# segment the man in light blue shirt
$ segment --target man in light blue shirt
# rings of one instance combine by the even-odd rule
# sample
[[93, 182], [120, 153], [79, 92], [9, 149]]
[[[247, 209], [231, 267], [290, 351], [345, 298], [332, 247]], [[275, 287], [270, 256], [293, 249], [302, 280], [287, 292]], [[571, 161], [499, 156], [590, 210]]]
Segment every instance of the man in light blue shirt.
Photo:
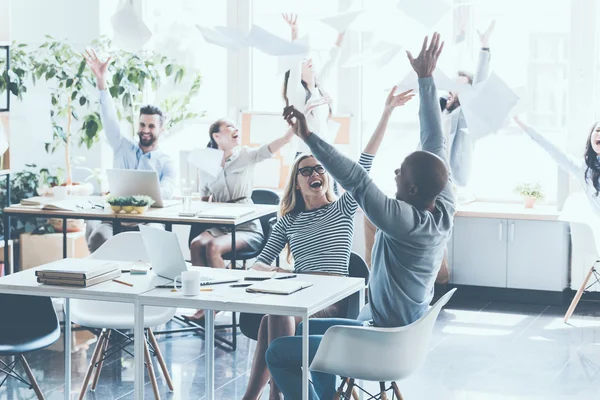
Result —
[[[175, 164], [169, 155], [161, 151], [158, 147], [158, 140], [164, 129], [165, 116], [158, 107], [147, 105], [140, 109], [138, 125], [138, 142], [122, 134], [120, 124], [112, 97], [107, 89], [106, 74], [110, 61], [110, 57], [103, 63], [93, 50], [86, 50], [84, 56], [88, 64], [97, 78], [97, 86], [100, 91], [101, 117], [107, 139], [114, 153], [114, 168], [119, 169], [148, 170], [156, 171], [158, 175], [163, 199], [168, 199], [173, 196], [176, 183], [176, 171]], [[90, 251], [94, 251], [113, 235], [113, 228], [110, 222], [99, 223], [95, 221], [88, 221], [86, 231], [86, 237]], [[123, 227], [127, 229], [138, 227]]]

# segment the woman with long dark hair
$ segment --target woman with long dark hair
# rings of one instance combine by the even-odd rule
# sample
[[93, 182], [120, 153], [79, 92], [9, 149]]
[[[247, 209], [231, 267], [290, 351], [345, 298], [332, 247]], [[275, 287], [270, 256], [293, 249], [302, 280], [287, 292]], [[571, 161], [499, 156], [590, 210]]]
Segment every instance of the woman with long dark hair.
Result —
[[535, 141], [551, 155], [561, 168], [570, 173], [580, 182], [595, 212], [600, 217], [600, 122], [596, 122], [591, 129], [586, 141], [585, 150], [583, 160], [577, 159], [565, 153], [550, 141], [527, 124], [521, 121], [518, 117], [514, 117], [515, 122]]

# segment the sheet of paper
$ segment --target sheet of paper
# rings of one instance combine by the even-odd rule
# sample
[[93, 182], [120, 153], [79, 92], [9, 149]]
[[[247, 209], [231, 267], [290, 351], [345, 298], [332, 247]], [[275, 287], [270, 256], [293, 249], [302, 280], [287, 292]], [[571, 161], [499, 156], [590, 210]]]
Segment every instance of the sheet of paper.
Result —
[[7, 136], [4, 129], [3, 121], [0, 120], [0, 155], [3, 155], [8, 149], [9, 145], [8, 141]]
[[250, 137], [250, 143], [254, 145], [261, 145], [269, 143], [277, 138], [283, 136], [288, 129], [288, 125], [281, 115], [273, 114], [252, 114], [251, 117], [249, 137]]
[[451, 4], [443, 0], [401, 0], [397, 3], [397, 7], [407, 15], [416, 20], [428, 28], [433, 28], [452, 8]]
[[213, 177], [217, 177], [222, 169], [221, 164], [224, 152], [221, 150], [209, 148], [204, 148], [200, 149], [194, 149], [189, 155], [187, 161], [203, 172]]
[[393, 45], [379, 57], [376, 64], [379, 68], [383, 68], [387, 65], [399, 55], [401, 50], [402, 50], [402, 47], [397, 45]]
[[253, 24], [247, 39], [249, 44], [266, 54], [274, 56], [297, 55], [304, 55], [309, 51], [308, 47], [301, 44], [302, 43], [288, 41], [265, 30]]
[[282, 160], [277, 158], [271, 158], [258, 163], [255, 165], [254, 174], [254, 187], [259, 188], [279, 188], [281, 170]]
[[358, 11], [350, 11], [346, 12], [323, 18], [320, 18], [322, 22], [327, 25], [339, 32], [345, 32], [349, 28], [359, 15], [364, 11], [360, 10]]
[[196, 25], [197, 29], [199, 30], [206, 42], [231, 50], [236, 51], [248, 46], [241, 32], [236, 32], [232, 30], [234, 28], [218, 27], [212, 28]]
[[126, 50], [133, 51], [141, 50], [146, 43], [151, 39], [152, 33], [146, 25], [141, 17], [136, 12], [132, 5], [129, 1], [125, 1], [111, 18], [111, 22], [114, 33], [113, 41], [117, 46]]
[[[433, 72], [433, 76], [437, 90], [454, 91], [452, 92], [463, 93], [473, 90], [471, 86], [467, 84], [462, 84], [458, 83], [441, 70], [438, 68]], [[412, 70], [398, 85], [398, 90], [403, 91], [411, 89], [418, 90], [418, 79], [417, 74]]]
[[476, 140], [503, 127], [513, 108], [517, 103], [519, 98], [515, 92], [496, 74], [492, 73], [488, 79], [478, 85], [471, 91], [460, 94], [462, 108], [470, 133], [475, 141]]

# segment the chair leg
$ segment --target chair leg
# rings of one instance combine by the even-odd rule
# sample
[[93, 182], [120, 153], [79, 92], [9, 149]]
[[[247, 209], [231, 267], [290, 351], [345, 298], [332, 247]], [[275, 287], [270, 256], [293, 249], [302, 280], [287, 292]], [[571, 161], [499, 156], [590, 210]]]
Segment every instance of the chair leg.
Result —
[[564, 317], [564, 323], [567, 323], [570, 318], [579, 302], [592, 275], [595, 270], [595, 266], [592, 266], [589, 271], [581, 286], [577, 292], [571, 303], [569, 308], [566, 313]]
[[24, 369], [29, 380], [29, 382], [33, 389], [38, 399], [39, 400], [45, 400], [45, 399], [33, 374], [25, 358], [22, 354], [19, 355], [20, 361]]
[[352, 393], [354, 388], [355, 380], [351, 378], [350, 377], [347, 381], [348, 386], [344, 394], [344, 399], [350, 399], [350, 397]]
[[396, 382], [393, 382], [391, 383], [394, 393], [398, 399], [399, 400], [404, 400], [404, 399], [400, 391]]
[[334, 396], [333, 400], [340, 400], [340, 399], [344, 392], [344, 388], [346, 384], [349, 380], [349, 378], [342, 378], [342, 381]]
[[83, 399], [89, 383], [95, 365], [98, 359], [98, 355], [102, 353], [101, 352], [103, 348], [103, 344], [105, 339], [106, 332], [103, 330], [100, 335], [93, 354], [81, 388], [80, 393], [78, 399], [81, 400]]
[[162, 371], [165, 379], [170, 391], [174, 391], [173, 384], [170, 375], [163, 357], [155, 337], [151, 329], [148, 327], [148, 334], [151, 345], [154, 347], [156, 356]]
[[386, 392], [385, 382], [380, 382], [380, 395], [381, 400], [388, 400]]
[[102, 351], [98, 354], [98, 358], [96, 362], [97, 364], [92, 382], [91, 391], [95, 391], [100, 376], [104, 361], [104, 355], [107, 351], [112, 330], [108, 330], [105, 335], [103, 344]]
[[146, 364], [148, 373], [152, 386], [155, 397], [156, 400], [160, 400], [160, 395], [156, 378], [149, 350], [147, 341], [144, 339], [144, 347]]

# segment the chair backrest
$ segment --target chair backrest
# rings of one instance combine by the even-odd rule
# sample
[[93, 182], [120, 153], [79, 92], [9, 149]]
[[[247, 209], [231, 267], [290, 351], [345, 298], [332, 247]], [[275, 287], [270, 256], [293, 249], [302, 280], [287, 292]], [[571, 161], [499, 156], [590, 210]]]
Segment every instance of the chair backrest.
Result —
[[[275, 192], [271, 190], [267, 189], [254, 189], [251, 197], [253, 204], [272, 205], [277, 205], [280, 203], [280, 199], [279, 195]], [[264, 244], [270, 233], [271, 227], [269, 222], [273, 217], [266, 216], [259, 219], [262, 227], [265, 238]]]
[[349, 268], [348, 272], [350, 277], [359, 278], [365, 278], [365, 284], [368, 284], [370, 275], [370, 271], [367, 264], [363, 258], [358, 254], [354, 252], [351, 252], [349, 262]]
[[[55, 335], [54, 341], [60, 337], [60, 330], [59, 323], [51, 298], [47, 297], [7, 294], [0, 294], [0, 320], [3, 327], [0, 331], [0, 350], [3, 344], [10, 342], [10, 338], [21, 337], [39, 337], [51, 334]], [[21, 330], [26, 329], [26, 334]]]
[[[311, 366], [311, 370], [337, 374], [358, 379], [381, 381], [395, 381], [403, 379], [417, 370], [424, 362], [429, 348], [429, 344], [435, 322], [442, 308], [455, 293], [456, 289], [452, 289], [441, 298], [419, 319], [410, 325], [394, 328], [386, 328], [339, 326], [335, 326], [329, 329], [324, 336]], [[352, 348], [351, 356], [343, 356], [347, 351]]]
[[145, 248], [142, 237], [140, 232], [122, 232], [110, 238], [88, 257], [96, 259], [115, 261], [135, 261], [150, 262], [149, 257]]

